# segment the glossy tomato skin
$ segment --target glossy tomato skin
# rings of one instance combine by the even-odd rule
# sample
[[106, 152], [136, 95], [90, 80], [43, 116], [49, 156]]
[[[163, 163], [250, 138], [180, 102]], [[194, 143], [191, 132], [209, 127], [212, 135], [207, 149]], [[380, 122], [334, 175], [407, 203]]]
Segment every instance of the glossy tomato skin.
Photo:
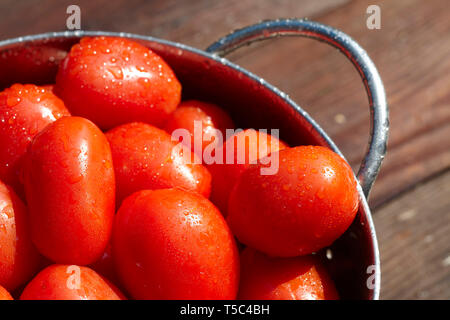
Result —
[[70, 115], [63, 102], [47, 88], [33, 85], [28, 85], [16, 84], [0, 92], [0, 179], [4, 182], [13, 187], [20, 196], [23, 196], [23, 186], [20, 180], [20, 173], [23, 163], [23, 158], [30, 143], [35, 135], [43, 129], [49, 124], [62, 117]]
[[[193, 163], [194, 155], [185, 147], [181, 149], [177, 147], [179, 143], [171, 140], [171, 136], [166, 132], [153, 126], [143, 123], [131, 123], [114, 128], [106, 133], [111, 147], [116, 176], [117, 200], [118, 205], [126, 197], [137, 191], [147, 189], [159, 189], [177, 187], [197, 192], [208, 198], [211, 186], [211, 177], [209, 172], [203, 165]], [[183, 159], [186, 154], [188, 159]]]
[[4, 288], [0, 285], [0, 300], [13, 300], [13, 298], [9, 292]]
[[[211, 201], [218, 207], [224, 216], [227, 216], [229, 196], [234, 185], [237, 181], [239, 177], [249, 165], [273, 152], [286, 148], [286, 144], [275, 137], [267, 134], [261, 131], [257, 131], [253, 129], [247, 129], [237, 133], [225, 141], [220, 151], [223, 155], [223, 160], [221, 164], [214, 163], [208, 167], [212, 177]], [[226, 156], [228, 152], [233, 152], [234, 157], [231, 164], [226, 161]], [[242, 150], [245, 157], [241, 159], [245, 161], [238, 161], [239, 154], [238, 150]]]
[[15, 290], [19, 286], [29, 280], [38, 270], [41, 258], [31, 241], [29, 234], [28, 218], [25, 206], [11, 188], [0, 182], [0, 285], [11, 291]]
[[20, 297], [20, 300], [125, 300], [125, 297], [115, 286], [91, 269], [87, 267], [72, 265], [62, 265], [54, 264], [41, 271], [25, 288]]
[[239, 260], [237, 248], [233, 236], [220, 213], [210, 201], [198, 194], [177, 189], [142, 190], [125, 199], [116, 216], [113, 237], [113, 250], [116, 267], [123, 284], [134, 299], [235, 299], [237, 291], [239, 272]]
[[291, 258], [271, 258], [253, 249], [247, 247], [241, 254], [241, 278], [238, 299], [243, 300], [338, 300], [339, 296], [333, 282], [325, 268], [318, 257], [310, 255]]
[[344, 159], [327, 148], [316, 146], [300, 146], [279, 151], [279, 171], [273, 175], [260, 175], [261, 165], [250, 166], [239, 178], [230, 196], [228, 221], [233, 232], [241, 242], [260, 251], [272, 256], [288, 257], [309, 254], [329, 245], [344, 233], [353, 221], [357, 211], [359, 201], [355, 178], [351, 169]]
[[61, 263], [85, 265], [96, 261], [104, 251], [110, 238], [114, 214], [115, 202], [115, 185], [111, 151], [107, 140], [103, 133], [91, 121], [78, 117], [64, 117], [50, 125], [36, 136], [29, 148], [24, 168], [25, 191], [28, 205], [32, 240], [42, 254], [57, 263]]
[[83, 38], [79, 44], [74, 45], [68, 55], [61, 64], [56, 79], [55, 91], [65, 102], [72, 114], [90, 119], [101, 128], [106, 130], [121, 124], [136, 121], [142, 121], [158, 126], [163, 126], [169, 114], [174, 111], [179, 103], [181, 94], [181, 86], [172, 70], [159, 56], [149, 49], [129, 39], [110, 37], [97, 37], [93, 38]]
[[[190, 141], [181, 141], [202, 159], [206, 147], [211, 146], [207, 149], [212, 149], [223, 144], [226, 134], [226, 129], [234, 129], [235, 127], [233, 122], [229, 115], [222, 109], [218, 106], [214, 104], [195, 100], [182, 101], [179, 106], [171, 115], [164, 129], [170, 134], [178, 129], [186, 129], [190, 134]], [[195, 129], [195, 121], [201, 124], [202, 130]]]

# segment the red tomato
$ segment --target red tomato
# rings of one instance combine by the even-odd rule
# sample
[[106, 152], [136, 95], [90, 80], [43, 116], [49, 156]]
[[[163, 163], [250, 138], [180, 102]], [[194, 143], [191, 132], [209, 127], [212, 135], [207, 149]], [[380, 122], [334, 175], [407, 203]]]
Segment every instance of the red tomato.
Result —
[[[171, 136], [162, 130], [144, 123], [130, 123], [115, 128], [106, 133], [111, 147], [116, 176], [117, 196], [117, 203], [120, 204], [123, 199], [134, 192], [145, 189], [159, 189], [177, 187], [197, 192], [207, 197], [209, 196], [211, 179], [210, 174], [207, 169], [200, 164], [189, 163], [193, 158], [193, 154], [185, 147], [180, 150], [176, 147], [179, 143], [171, 140]], [[189, 159], [185, 159], [181, 152], [185, 152]]]
[[13, 300], [12, 296], [10, 294], [6, 289], [1, 286], [0, 287], [0, 300]]
[[[186, 129], [190, 134], [190, 141], [186, 141], [182, 140], [182, 142], [200, 157], [204, 161], [203, 156], [206, 146], [211, 145], [206, 151], [210, 151], [216, 147], [222, 145], [226, 136], [226, 129], [234, 129], [234, 123], [226, 112], [222, 109], [214, 104], [193, 100], [182, 102], [176, 110], [171, 115], [166, 125], [165, 130], [170, 134], [177, 129]], [[201, 130], [195, 130], [195, 125], [194, 121], [198, 121], [201, 125]], [[221, 136], [219, 137], [216, 130], [220, 130]]]
[[[272, 136], [253, 129], [247, 129], [230, 137], [223, 145], [220, 152], [223, 154], [223, 164], [213, 164], [208, 167], [212, 177], [211, 201], [219, 208], [224, 216], [227, 216], [227, 211], [229, 196], [234, 185], [241, 174], [249, 165], [273, 152], [283, 149], [287, 147], [283, 142]], [[233, 152], [232, 164], [226, 160], [226, 154]], [[238, 158], [242, 159], [244, 161], [238, 161]]]
[[142, 190], [125, 199], [116, 216], [113, 237], [113, 251], [117, 271], [129, 293], [136, 299], [235, 299], [237, 290], [239, 270], [239, 260], [237, 248], [233, 236], [220, 213], [210, 201], [200, 195], [179, 189]]
[[49, 90], [45, 88], [32, 85], [16, 84], [0, 93], [0, 179], [4, 182], [12, 186], [21, 197], [23, 193], [23, 187], [19, 179], [19, 175], [22, 165], [23, 157], [33, 137], [50, 123], [61, 117], [70, 115], [63, 102]]
[[316, 146], [300, 146], [279, 151], [279, 171], [273, 175], [261, 175], [260, 170], [264, 165], [252, 165], [239, 178], [230, 196], [228, 215], [228, 221], [233, 232], [241, 242], [266, 254], [285, 257], [309, 254], [331, 244], [335, 240], [350, 226], [356, 214], [358, 207], [358, 196], [356, 181], [351, 169], [345, 160], [328, 148]]
[[30, 239], [26, 208], [23, 203], [9, 187], [0, 182], [0, 285], [12, 291], [22, 284], [28, 281], [38, 270], [41, 258]]
[[169, 115], [176, 108], [180, 101], [181, 91], [181, 86], [170, 67], [159, 56], [149, 49], [133, 41], [123, 38], [105, 37], [83, 38], [79, 44], [74, 45], [66, 58], [61, 64], [57, 75], [55, 91], [65, 102], [72, 114], [90, 119], [103, 129], [108, 129], [121, 124], [136, 121], [142, 121], [158, 126], [163, 126]]
[[271, 258], [250, 248], [246, 248], [241, 254], [241, 278], [238, 298], [242, 300], [335, 300], [339, 299], [335, 286], [332, 280], [318, 258], [311, 255], [292, 258]]
[[110, 148], [107, 140], [103, 133], [91, 121], [78, 117], [64, 117], [53, 123], [36, 136], [29, 148], [24, 168], [24, 175], [26, 196], [29, 207], [32, 240], [41, 253], [55, 262], [61, 263], [85, 265], [96, 261], [103, 253], [109, 240], [113, 222], [115, 203], [115, 192], [114, 173]]
[[51, 265], [40, 272], [26, 287], [21, 295], [20, 300], [125, 300], [124, 296], [115, 286], [91, 269], [87, 267], [72, 265]]

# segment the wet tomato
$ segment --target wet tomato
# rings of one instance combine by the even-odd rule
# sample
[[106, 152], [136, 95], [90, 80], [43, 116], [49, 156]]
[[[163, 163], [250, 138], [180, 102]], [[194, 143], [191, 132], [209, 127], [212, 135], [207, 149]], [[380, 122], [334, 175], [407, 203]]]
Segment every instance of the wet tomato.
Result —
[[140, 299], [235, 299], [237, 291], [239, 270], [238, 251], [233, 236], [220, 213], [211, 202], [199, 194], [176, 189], [162, 189], [140, 191], [125, 199], [116, 216], [113, 237], [113, 252], [117, 270], [124, 285], [133, 298]]
[[210, 174], [204, 166], [194, 163], [194, 156], [188, 148], [177, 142], [171, 140], [171, 136], [166, 132], [153, 126], [143, 123], [131, 123], [114, 128], [106, 133], [111, 147], [116, 178], [117, 192], [117, 203], [120, 204], [123, 199], [134, 192], [145, 189], [159, 189], [175, 187], [180, 187], [187, 190], [195, 191], [207, 197], [209, 196], [211, 179]]
[[182, 140], [182, 142], [199, 156], [203, 160], [203, 156], [205, 149], [208, 153], [212, 152], [216, 147], [220, 147], [223, 143], [226, 136], [226, 129], [234, 129], [234, 124], [229, 115], [217, 105], [196, 100], [189, 100], [182, 102], [179, 106], [171, 115], [166, 125], [165, 130], [170, 134], [179, 129], [184, 129], [188, 131], [189, 135], [189, 141]]
[[359, 201], [355, 178], [351, 169], [345, 160], [328, 148], [316, 146], [300, 146], [279, 151], [279, 170], [273, 175], [261, 175], [261, 169], [264, 165], [260, 164], [251, 166], [241, 174], [230, 196], [228, 215], [228, 221], [233, 232], [241, 242], [269, 255], [286, 257], [309, 254], [331, 244], [350, 226], [356, 214]]
[[271, 258], [250, 248], [246, 248], [241, 254], [241, 278], [238, 298], [242, 300], [334, 300], [339, 299], [339, 297], [334, 284], [318, 257], [310, 255], [291, 258]]
[[22, 167], [23, 157], [33, 137], [49, 124], [62, 117], [70, 115], [63, 102], [47, 88], [33, 85], [28, 85], [16, 84], [0, 93], [0, 179], [5, 183], [13, 187], [20, 196], [23, 196], [23, 186], [20, 180], [20, 171]]
[[25, 288], [20, 297], [21, 300], [124, 300], [125, 297], [115, 286], [91, 269], [87, 267], [72, 265], [51, 265], [40, 272]]
[[181, 86], [171, 68], [155, 53], [149, 49], [133, 41], [124, 38], [106, 37], [96, 37], [94, 38], [83, 38], [79, 44], [74, 45], [68, 55], [61, 63], [56, 79], [55, 92], [62, 98], [73, 115], [81, 116], [87, 118], [105, 130], [121, 124], [136, 121], [142, 121], [158, 126], [164, 125], [170, 113], [174, 111], [180, 101], [181, 91]]
[[35, 137], [28, 151], [24, 168], [25, 191], [28, 204], [32, 240], [40, 252], [54, 262], [85, 265], [96, 261], [103, 253], [109, 240], [112, 227], [115, 204], [115, 188], [114, 173], [110, 148], [107, 140], [103, 133], [91, 121], [78, 117], [64, 117], [51, 124]]
[[19, 286], [29, 280], [38, 270], [41, 258], [31, 241], [29, 234], [29, 224], [28, 226], [26, 207], [11, 188], [0, 182], [0, 285], [11, 291], [15, 290]]
[[13, 299], [9, 292], [4, 288], [0, 285], [0, 300], [13, 300]]

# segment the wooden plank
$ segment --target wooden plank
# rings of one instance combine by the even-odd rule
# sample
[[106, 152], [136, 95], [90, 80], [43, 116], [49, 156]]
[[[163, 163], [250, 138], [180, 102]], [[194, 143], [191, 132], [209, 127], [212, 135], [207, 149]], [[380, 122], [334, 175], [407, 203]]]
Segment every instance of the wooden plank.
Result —
[[443, 174], [420, 185], [396, 199], [387, 203], [375, 211], [374, 220], [377, 231], [381, 254], [382, 283], [381, 298], [386, 299], [450, 299], [450, 170]]

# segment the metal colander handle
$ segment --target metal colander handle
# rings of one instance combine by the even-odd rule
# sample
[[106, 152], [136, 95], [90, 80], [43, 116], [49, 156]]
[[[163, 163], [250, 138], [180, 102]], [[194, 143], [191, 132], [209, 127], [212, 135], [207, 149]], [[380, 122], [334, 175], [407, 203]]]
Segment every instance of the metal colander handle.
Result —
[[370, 136], [367, 149], [357, 174], [358, 180], [367, 199], [371, 188], [378, 174], [386, 152], [389, 126], [388, 109], [384, 87], [378, 71], [364, 49], [348, 35], [332, 27], [312, 21], [301, 19], [279, 19], [281, 20], [266, 21], [237, 30], [217, 41], [208, 47], [206, 51], [219, 56], [223, 56], [245, 45], [258, 41], [280, 36], [300, 36], [315, 39], [326, 43], [338, 49], [351, 61], [358, 71], [363, 81], [368, 96], [370, 108]]

